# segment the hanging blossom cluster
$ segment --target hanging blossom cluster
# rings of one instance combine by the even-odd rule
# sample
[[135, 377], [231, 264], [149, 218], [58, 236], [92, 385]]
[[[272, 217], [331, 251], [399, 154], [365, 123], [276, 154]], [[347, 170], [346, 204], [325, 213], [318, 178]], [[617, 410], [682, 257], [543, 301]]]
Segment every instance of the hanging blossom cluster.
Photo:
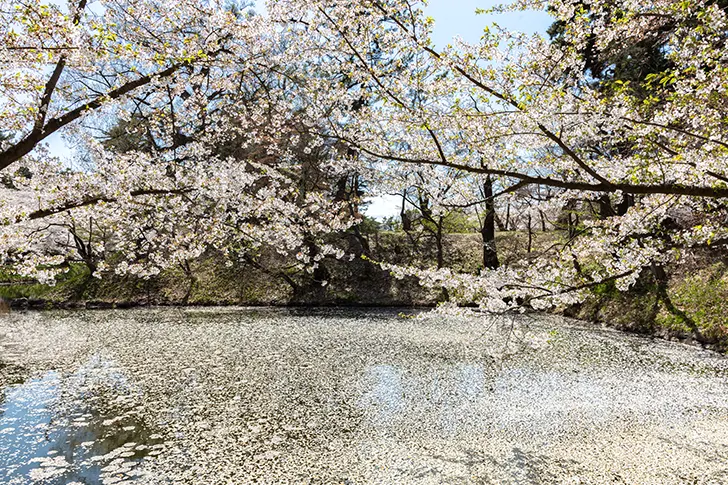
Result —
[[[57, 165], [33, 164], [28, 167], [37, 175], [24, 182], [30, 187], [18, 191], [26, 197], [24, 201], [3, 207], [2, 249], [9, 261], [21, 261], [15, 268], [20, 275], [51, 281], [63, 259], [77, 254], [79, 249], [73, 242], [63, 243], [69, 236], [61, 228], [79, 228], [92, 246], [86, 250], [95, 254], [114, 253], [116, 261], [112, 269], [118, 274], [131, 274], [143, 277], [153, 276], [165, 268], [198, 258], [211, 249], [216, 249], [234, 258], [266, 245], [283, 254], [307, 250], [302, 247], [306, 235], [326, 234], [346, 229], [353, 221], [333, 202], [316, 192], [301, 196], [291, 184], [291, 179], [275, 167], [248, 161], [246, 170], [242, 171], [239, 160], [220, 158], [197, 146], [184, 147], [177, 154], [187, 153], [188, 164], [179, 168], [173, 179], [169, 177], [168, 166], [160, 165], [157, 156], [135, 152], [121, 156], [109, 153], [97, 145], [94, 150], [95, 166], [93, 172], [65, 174]], [[97, 269], [98, 277], [108, 268], [102, 260]], [[66, 248], [68, 253], [52, 254]], [[337, 254], [338, 250], [332, 249], [328, 253]], [[33, 185], [42, 180], [42, 186]]]

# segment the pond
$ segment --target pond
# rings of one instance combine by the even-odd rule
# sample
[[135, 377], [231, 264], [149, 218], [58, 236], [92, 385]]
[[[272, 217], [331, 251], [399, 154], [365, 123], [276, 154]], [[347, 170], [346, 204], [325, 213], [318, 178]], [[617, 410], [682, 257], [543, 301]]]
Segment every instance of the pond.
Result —
[[563, 483], [706, 484], [728, 483], [728, 358], [694, 347], [589, 327], [557, 317], [446, 317], [429, 314], [419, 317], [390, 310], [336, 310], [169, 308], [161, 309], [13, 313], [0, 318], [0, 484], [244, 484], [248, 483], [367, 484]]

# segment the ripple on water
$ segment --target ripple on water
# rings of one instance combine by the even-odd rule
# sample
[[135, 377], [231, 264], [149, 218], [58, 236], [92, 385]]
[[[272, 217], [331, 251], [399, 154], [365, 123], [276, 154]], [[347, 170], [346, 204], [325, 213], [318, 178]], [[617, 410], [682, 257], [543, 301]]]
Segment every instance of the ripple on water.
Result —
[[144, 476], [137, 466], [147, 456], [160, 448], [161, 436], [153, 436], [143, 423], [134, 407], [137, 397], [124, 376], [111, 362], [93, 356], [74, 372], [66, 375], [56, 371], [48, 371], [23, 383], [7, 387], [0, 402], [0, 483], [17, 484], [33, 483], [54, 484], [112, 484]]

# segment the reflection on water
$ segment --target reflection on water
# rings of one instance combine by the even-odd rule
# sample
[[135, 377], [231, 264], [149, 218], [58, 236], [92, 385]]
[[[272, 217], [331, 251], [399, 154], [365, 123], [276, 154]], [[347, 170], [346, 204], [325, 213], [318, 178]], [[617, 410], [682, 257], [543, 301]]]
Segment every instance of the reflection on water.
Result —
[[142, 473], [137, 466], [145, 456], [161, 453], [161, 436], [151, 434], [135, 414], [134, 405], [135, 397], [123, 375], [108, 362], [93, 358], [73, 374], [65, 376], [53, 371], [5, 390], [3, 399], [0, 403], [0, 483], [15, 484], [35, 483], [54, 484], [111, 484], [133, 479]]
[[486, 384], [484, 364], [460, 364], [456, 371], [456, 379], [458, 388], [466, 400], [472, 400], [483, 394]]
[[393, 431], [405, 421], [422, 420], [421, 427], [435, 427], [440, 435], [446, 436], [457, 434], [463, 427], [472, 428], [482, 422], [482, 416], [468, 422], [470, 413], [483, 411], [482, 406], [492, 389], [487, 384], [487, 379], [492, 380], [492, 372], [486, 374], [486, 366], [481, 363], [455, 363], [442, 369], [433, 369], [426, 374], [418, 373], [390, 364], [373, 366], [365, 371], [362, 381], [362, 394], [358, 404], [368, 417], [372, 426], [382, 431]]
[[400, 371], [395, 366], [389, 365], [375, 365], [365, 373], [365, 380], [369, 382], [365, 386], [365, 391], [359, 401], [361, 406], [365, 409], [372, 411], [372, 417], [375, 422], [380, 425], [385, 425], [389, 422], [397, 417], [403, 410], [405, 397], [403, 394]]
[[493, 432], [505, 433], [508, 437], [527, 436], [542, 439], [562, 438], [581, 429], [638, 423], [644, 425], [655, 423], [681, 423], [709, 412], [728, 413], [726, 380], [659, 373], [636, 376], [599, 372], [589, 376], [584, 372], [557, 368], [536, 360], [521, 358], [503, 367], [481, 362], [404, 362], [373, 365], [365, 369], [358, 384], [360, 395], [357, 404], [366, 419], [362, 424], [372, 433], [406, 439], [414, 434], [451, 439], [461, 439]]

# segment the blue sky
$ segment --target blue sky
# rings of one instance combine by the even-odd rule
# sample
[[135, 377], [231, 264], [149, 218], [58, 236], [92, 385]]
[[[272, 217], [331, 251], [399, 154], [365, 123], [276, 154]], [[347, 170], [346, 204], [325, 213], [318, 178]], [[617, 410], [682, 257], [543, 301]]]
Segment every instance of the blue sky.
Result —
[[440, 48], [450, 42], [453, 37], [458, 36], [469, 42], [477, 42], [481, 37], [484, 27], [495, 22], [501, 26], [511, 30], [529, 33], [544, 33], [553, 20], [546, 13], [530, 11], [493, 15], [478, 15], [474, 12], [479, 8], [486, 9], [502, 3], [510, 3], [506, 0], [502, 1], [484, 0], [430, 0], [425, 13], [435, 19], [435, 28], [433, 39], [436, 46]]

